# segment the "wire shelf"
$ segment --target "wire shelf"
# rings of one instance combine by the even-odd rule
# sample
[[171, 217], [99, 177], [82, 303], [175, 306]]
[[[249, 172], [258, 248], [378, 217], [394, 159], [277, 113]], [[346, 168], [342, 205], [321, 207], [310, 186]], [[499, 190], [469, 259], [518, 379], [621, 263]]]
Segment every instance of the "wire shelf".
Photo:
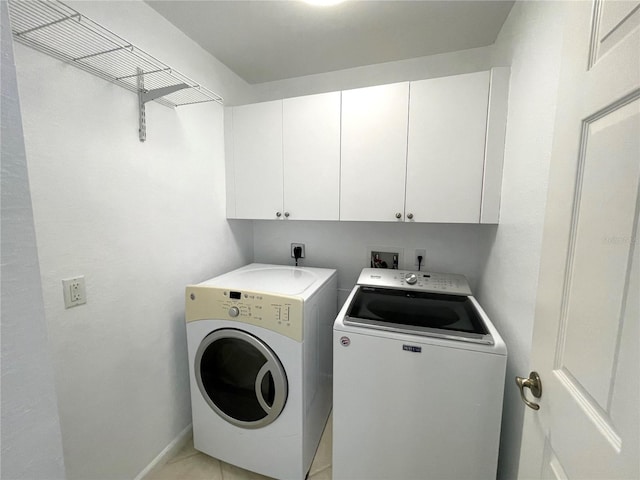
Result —
[[195, 82], [109, 30], [81, 14], [72, 8], [57, 0], [8, 0], [13, 37], [16, 41], [73, 65], [134, 92], [139, 92], [138, 77], [143, 74], [145, 93], [169, 87], [180, 89], [159, 97], [150, 97], [155, 101], [171, 107], [212, 101], [223, 104], [223, 100], [221, 96]]

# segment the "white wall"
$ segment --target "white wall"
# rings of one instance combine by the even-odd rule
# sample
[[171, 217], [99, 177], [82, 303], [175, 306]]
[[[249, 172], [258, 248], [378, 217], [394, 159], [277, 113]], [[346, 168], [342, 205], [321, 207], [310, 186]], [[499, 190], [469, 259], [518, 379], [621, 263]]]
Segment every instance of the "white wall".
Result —
[[65, 475], [60, 427], [42, 294], [37, 250], [17, 87], [11, 35], [8, 20], [7, 3], [3, 1], [0, 5], [1, 25], [1, 117], [2, 127], [1, 156], [1, 290], [2, 313], [1, 330], [1, 444], [0, 477], [4, 479], [62, 479]]
[[512, 479], [517, 477], [517, 473], [524, 406], [514, 381], [515, 376], [528, 376], [542, 234], [560, 65], [565, 2], [517, 2], [513, 8], [494, 46], [494, 63], [511, 65], [510, 88], [500, 222], [477, 292], [479, 300], [502, 334], [509, 348], [499, 471], [499, 478]]
[[315, 222], [283, 220], [279, 221], [254, 221], [254, 243], [255, 261], [265, 263], [294, 264], [290, 254], [290, 243], [304, 243], [306, 254], [300, 265], [338, 269], [339, 301], [341, 305], [356, 282], [362, 268], [369, 266], [368, 247], [397, 247], [404, 250], [404, 262], [400, 263], [399, 268], [416, 269], [412, 260], [416, 249], [426, 249], [426, 265], [422, 268], [438, 272], [460, 273], [466, 275], [473, 289], [479, 279], [495, 232], [495, 226], [486, 225], [420, 224], [357, 222]]
[[[171, 109], [154, 103], [147, 104], [147, 142], [138, 142], [137, 98], [133, 93], [21, 45], [16, 45], [16, 61], [36, 230], [46, 317], [49, 329], [68, 478], [134, 478], [191, 422], [188, 368], [183, 310], [185, 286], [250, 262], [253, 256], [252, 224], [225, 221], [223, 119], [223, 108], [214, 102]], [[142, 2], [77, 2], [74, 7], [211, 89], [231, 98], [247, 86]], [[64, 310], [61, 279], [78, 275], [86, 276], [87, 305]]]
[[[320, 93], [407, 81], [424, 79], [487, 70], [492, 67], [492, 46], [449, 53], [360, 67], [325, 73], [253, 85], [252, 89], [244, 103], [264, 101]], [[234, 104], [227, 101], [228, 106]]]

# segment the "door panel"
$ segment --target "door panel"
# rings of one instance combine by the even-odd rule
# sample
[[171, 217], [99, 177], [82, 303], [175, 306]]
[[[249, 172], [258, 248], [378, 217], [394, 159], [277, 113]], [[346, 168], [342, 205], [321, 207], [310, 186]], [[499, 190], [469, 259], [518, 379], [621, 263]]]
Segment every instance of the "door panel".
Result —
[[592, 66], [610, 50], [614, 48], [631, 32], [640, 26], [640, 3], [636, 1], [599, 1], [595, 1], [592, 33], [591, 40], [591, 52], [590, 67]]
[[[639, 325], [640, 319], [639, 257], [637, 234], [640, 206], [640, 25], [637, 21], [639, 1], [629, 2], [577, 2], [569, 4], [559, 94], [542, 252], [531, 367], [540, 373], [544, 389], [539, 411], [527, 410], [521, 453], [520, 476], [579, 479], [590, 478], [639, 478], [640, 426], [638, 408], [640, 401]], [[538, 457], [540, 444], [545, 444], [544, 454]]]
[[551, 448], [550, 443], [547, 441], [544, 446], [544, 457], [543, 468], [541, 477], [546, 479], [567, 480], [568, 477], [560, 461]]
[[566, 313], [560, 324], [566, 338], [560, 352], [561, 362], [555, 367], [566, 369], [602, 409], [607, 408], [611, 384], [610, 380], [618, 345], [628, 272], [627, 266], [632, 244], [624, 239], [631, 239], [635, 230], [636, 204], [640, 166], [640, 147], [636, 139], [640, 130], [640, 100], [636, 100], [586, 124], [584, 130], [583, 149], [580, 153], [581, 162], [574, 232], [574, 239], [569, 259], [570, 269], [566, 294]]

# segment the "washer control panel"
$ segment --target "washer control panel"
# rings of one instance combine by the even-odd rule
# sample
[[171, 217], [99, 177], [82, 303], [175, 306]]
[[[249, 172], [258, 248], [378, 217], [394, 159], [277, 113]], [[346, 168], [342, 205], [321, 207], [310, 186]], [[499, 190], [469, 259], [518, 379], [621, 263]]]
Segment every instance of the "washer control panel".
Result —
[[303, 300], [298, 298], [250, 291], [242, 291], [206, 286], [188, 286], [186, 290], [186, 303], [185, 314], [187, 322], [206, 319], [235, 321], [259, 326], [285, 335], [298, 341], [302, 341], [303, 313]]
[[389, 269], [364, 268], [361, 273], [357, 283], [363, 285], [393, 288], [401, 288], [409, 290], [415, 290], [427, 292], [470, 296], [472, 292], [466, 279], [463, 275], [438, 273], [417, 271], [408, 271]]

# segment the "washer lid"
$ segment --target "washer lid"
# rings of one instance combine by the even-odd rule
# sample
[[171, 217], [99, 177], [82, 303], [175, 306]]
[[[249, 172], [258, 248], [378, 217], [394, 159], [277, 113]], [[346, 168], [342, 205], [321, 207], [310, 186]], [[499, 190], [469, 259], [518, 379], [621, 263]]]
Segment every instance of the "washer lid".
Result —
[[493, 338], [469, 297], [460, 295], [453, 295], [367, 286], [361, 286], [356, 293], [346, 313], [344, 323], [364, 327], [421, 335], [432, 336], [493, 345]]

